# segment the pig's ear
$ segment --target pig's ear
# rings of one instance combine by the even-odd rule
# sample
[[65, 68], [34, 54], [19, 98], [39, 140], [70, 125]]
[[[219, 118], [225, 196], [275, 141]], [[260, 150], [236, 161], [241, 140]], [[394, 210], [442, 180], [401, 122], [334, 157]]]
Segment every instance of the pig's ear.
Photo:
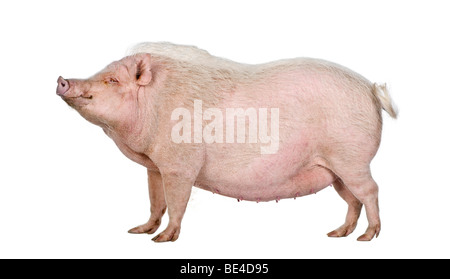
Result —
[[137, 58], [137, 66], [136, 77], [136, 81], [138, 85], [145, 86], [149, 84], [152, 78], [151, 65], [151, 55], [149, 54], [140, 54]]

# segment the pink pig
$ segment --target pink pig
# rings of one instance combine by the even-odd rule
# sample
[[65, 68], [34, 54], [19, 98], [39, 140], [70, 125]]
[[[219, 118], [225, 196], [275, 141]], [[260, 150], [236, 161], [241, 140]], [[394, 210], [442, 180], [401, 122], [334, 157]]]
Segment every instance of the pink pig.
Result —
[[198, 48], [164, 43], [143, 43], [135, 47], [127, 57], [113, 63], [88, 80], [58, 78], [57, 94], [88, 121], [101, 127], [128, 158], [147, 168], [151, 215], [147, 223], [131, 229], [130, 233], [154, 233], [159, 228], [163, 214], [168, 208], [169, 220], [167, 228], [152, 239], [157, 242], [178, 240], [182, 220], [193, 186], [238, 199], [258, 202], [293, 198], [317, 192], [332, 184], [338, 193], [348, 204], [348, 212], [344, 224], [327, 235], [331, 237], [343, 237], [353, 233], [363, 205], [365, 206], [369, 225], [365, 233], [357, 239], [368, 241], [379, 234], [381, 228], [378, 203], [378, 186], [371, 176], [370, 163], [380, 144], [382, 125], [382, 108], [395, 118], [396, 114], [385, 86], [374, 84], [358, 74], [342, 66], [318, 59], [302, 58], [284, 60], [258, 65], [247, 65], [216, 57]]

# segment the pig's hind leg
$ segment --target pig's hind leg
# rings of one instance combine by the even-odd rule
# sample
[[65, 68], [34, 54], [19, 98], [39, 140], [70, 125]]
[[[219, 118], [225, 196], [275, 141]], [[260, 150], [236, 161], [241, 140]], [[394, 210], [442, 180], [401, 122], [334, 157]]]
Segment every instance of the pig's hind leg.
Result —
[[348, 205], [348, 209], [345, 221], [343, 225], [329, 233], [328, 234], [329, 237], [345, 237], [352, 233], [356, 227], [361, 211], [362, 207], [362, 203], [351, 193], [343, 183], [341, 179], [337, 178], [333, 185], [335, 189], [342, 198], [346, 201]]
[[355, 166], [350, 166], [339, 170], [335, 173], [341, 180], [345, 186], [353, 195], [357, 199], [364, 205], [368, 221], [368, 227], [365, 233], [358, 238], [359, 241], [370, 241], [374, 236], [378, 236], [381, 228], [381, 224], [379, 215], [378, 196], [378, 186], [372, 177], [368, 166], [362, 169]]

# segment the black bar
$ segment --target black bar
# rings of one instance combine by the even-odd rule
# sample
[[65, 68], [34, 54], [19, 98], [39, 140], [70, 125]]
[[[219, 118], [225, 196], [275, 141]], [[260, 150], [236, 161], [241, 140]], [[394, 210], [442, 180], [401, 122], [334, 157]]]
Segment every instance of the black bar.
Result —
[[331, 277], [336, 278], [345, 277], [373, 277], [378, 278], [395, 277], [404, 278], [410, 275], [421, 278], [420, 274], [426, 274], [425, 278], [433, 278], [432, 273], [440, 277], [447, 272], [446, 261], [422, 261], [416, 260], [402, 261], [344, 260], [273, 259], [170, 259], [146, 259], [144, 260], [136, 260], [78, 261], [66, 261], [62, 260], [54, 261], [29, 261], [25, 264], [7, 264], [8, 260], [3, 260], [2, 270], [4, 275], [9, 268], [15, 275], [30, 273], [35, 277], [38, 275], [55, 276], [59, 278], [65, 278], [69, 274], [73, 277], [79, 279], [90, 277], [107, 278], [111, 277], [118, 278], [152, 278], [173, 279], [194, 278], [198, 279], [207, 278], [226, 278], [230, 279], [249, 278], [303, 278], [312, 276], [322, 278]]

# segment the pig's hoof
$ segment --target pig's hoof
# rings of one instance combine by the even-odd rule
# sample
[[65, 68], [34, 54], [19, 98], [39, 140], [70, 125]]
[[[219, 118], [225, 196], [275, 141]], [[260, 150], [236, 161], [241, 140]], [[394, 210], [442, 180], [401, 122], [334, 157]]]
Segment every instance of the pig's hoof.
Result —
[[168, 228], [156, 236], [152, 239], [155, 242], [165, 242], [172, 241], [172, 242], [177, 240], [179, 236], [180, 231], [180, 227], [174, 227], [172, 228], [168, 227]]
[[352, 224], [345, 224], [341, 226], [337, 229], [333, 231], [328, 233], [328, 237], [345, 237], [349, 235], [353, 232], [356, 227], [356, 223]]
[[153, 234], [159, 228], [161, 221], [159, 220], [153, 221], [155, 220], [149, 220], [147, 223], [136, 227], [129, 230], [128, 233], [135, 234], [144, 234], [142, 233]]
[[356, 240], [361, 241], [370, 241], [372, 240], [374, 236], [378, 237], [380, 231], [380, 227], [378, 224], [377, 226], [371, 227], [368, 228], [364, 234], [357, 238], [359, 239]]

